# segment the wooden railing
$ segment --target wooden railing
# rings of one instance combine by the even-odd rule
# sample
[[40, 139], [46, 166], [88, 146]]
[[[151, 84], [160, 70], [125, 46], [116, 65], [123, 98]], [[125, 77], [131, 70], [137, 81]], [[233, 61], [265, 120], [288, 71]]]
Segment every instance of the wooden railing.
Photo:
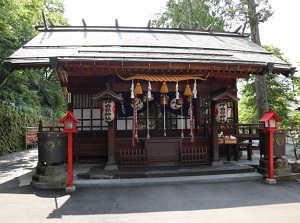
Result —
[[219, 132], [223, 132], [223, 135], [257, 135], [258, 137], [260, 126], [260, 124], [218, 124]]
[[138, 149], [123, 149], [125, 150], [120, 150], [120, 167], [133, 167], [142, 166], [146, 166], [148, 165], [147, 158], [147, 151], [146, 149], [142, 150]]
[[185, 165], [202, 164], [208, 164], [209, 159], [208, 146], [200, 146], [202, 147], [186, 148], [182, 148], [181, 151], [181, 165]]

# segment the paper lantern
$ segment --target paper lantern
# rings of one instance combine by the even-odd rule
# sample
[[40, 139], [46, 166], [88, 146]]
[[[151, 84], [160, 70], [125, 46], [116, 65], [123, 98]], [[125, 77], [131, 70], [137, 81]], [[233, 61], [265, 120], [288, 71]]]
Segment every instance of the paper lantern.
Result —
[[115, 118], [116, 110], [115, 102], [112, 100], [106, 99], [108, 100], [103, 100], [102, 103], [101, 111], [102, 113], [102, 119], [107, 122], [109, 122], [113, 120]]
[[226, 102], [220, 102], [215, 105], [215, 109], [214, 113], [216, 121], [219, 123], [225, 123], [227, 120], [227, 106]]

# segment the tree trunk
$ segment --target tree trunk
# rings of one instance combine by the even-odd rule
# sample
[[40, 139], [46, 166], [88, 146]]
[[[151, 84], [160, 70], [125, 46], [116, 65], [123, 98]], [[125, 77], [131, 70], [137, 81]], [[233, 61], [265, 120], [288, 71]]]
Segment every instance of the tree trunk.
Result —
[[[265, 112], [269, 110], [267, 94], [266, 85], [265, 74], [261, 75], [255, 75], [256, 93], [258, 112], [258, 119], [259, 119], [263, 116]], [[249, 19], [251, 34], [251, 40], [258, 45], [261, 46], [259, 31], [259, 27], [258, 26], [259, 24], [256, 12], [255, 0], [248, 0], [248, 9]]]

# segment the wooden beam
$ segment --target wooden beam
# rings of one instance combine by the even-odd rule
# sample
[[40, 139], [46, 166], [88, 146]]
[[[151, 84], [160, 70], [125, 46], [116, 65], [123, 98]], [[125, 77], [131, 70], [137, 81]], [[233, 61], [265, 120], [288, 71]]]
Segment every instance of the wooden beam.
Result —
[[144, 61], [140, 62], [118, 61], [79, 61], [74, 63], [61, 63], [61, 66], [64, 67], [64, 70], [74, 70], [81, 69], [92, 70], [90, 69], [103, 71], [104, 70], [116, 70], [114, 69], [123, 70], [127, 70], [127, 72], [131, 72], [139, 70], [147, 70], [148, 72], [151, 70], [160, 70], [166, 72], [166, 71], [171, 72], [178, 72], [186, 70], [211, 71], [230, 71], [239, 72], [241, 71], [249, 73], [257, 73], [263, 68], [260, 66], [254, 66], [243, 64], [217, 64], [195, 63], [181, 63], [161, 62], [151, 63]]
[[[143, 70], [145, 71], [139, 70], [135, 71], [135, 70], [130, 71], [126, 70], [122, 71], [123, 70], [118, 70], [119, 75], [126, 75], [143, 74], [164, 75], [198, 75], [201, 77], [206, 77], [209, 73], [209, 77], [228, 78], [248, 78], [250, 74], [246, 72], [242, 72], [220, 71], [211, 71], [201, 72], [197, 71], [193, 72], [194, 71], [186, 72], [184, 69], [182, 72], [178, 71], [174, 72], [174, 71], [170, 72], [166, 71], [161, 72], [161, 70], [150, 70], [150, 72], [147, 70]], [[111, 75], [116, 76], [116, 74], [115, 70], [109, 69], [111, 70], [81, 70], [77, 69], [79, 70], [69, 70], [68, 72], [68, 76], [72, 77], [87, 76], [107, 76]]]

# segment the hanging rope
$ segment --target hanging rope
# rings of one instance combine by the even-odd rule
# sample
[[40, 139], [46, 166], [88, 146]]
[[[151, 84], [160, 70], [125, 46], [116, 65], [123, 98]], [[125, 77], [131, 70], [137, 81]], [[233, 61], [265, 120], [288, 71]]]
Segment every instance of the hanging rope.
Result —
[[130, 90], [131, 90], [131, 99], [135, 98], [134, 97], [134, 81], [132, 78], [132, 82]]
[[152, 90], [151, 84], [149, 80], [148, 82], [148, 86], [147, 99], [150, 100], [152, 96], [151, 92]]
[[130, 87], [131, 95], [131, 99], [134, 100], [133, 107], [133, 114], [132, 129], [132, 146], [135, 146], [135, 127], [136, 129], [135, 123], [136, 109], [136, 105], [135, 107], [136, 102], [134, 92], [134, 80], [132, 80], [131, 89]]
[[205, 78], [199, 76], [201, 75], [187, 75], [189, 74], [183, 75], [162, 75], [144, 74], [136, 74], [130, 77], [122, 77], [118, 72], [116, 68], [116, 73], [119, 78], [125, 81], [133, 80], [136, 79], [149, 81], [168, 82], [173, 82], [189, 80], [193, 79], [196, 80], [201, 80], [203, 81], [208, 79], [210, 73], [207, 74]]
[[147, 139], [151, 138], [150, 137], [149, 124], [150, 126], [149, 115], [149, 100], [147, 97]]
[[190, 104], [189, 108], [190, 116], [190, 130], [191, 142], [194, 142], [194, 134], [193, 130], [194, 126], [193, 119], [193, 111], [192, 100], [192, 96], [190, 96], [189, 99]]
[[184, 138], [183, 123], [184, 125], [183, 118], [183, 104], [181, 104], [181, 138]]
[[163, 106], [164, 106], [164, 115], [163, 113], [164, 117], [163, 115], [164, 120], [163, 118], [164, 124], [164, 136], [166, 136], [166, 113], [165, 102]]
[[177, 101], [179, 98], [178, 84], [178, 80], [176, 83], [175, 90], [175, 95]]
[[137, 113], [138, 107], [138, 101], [139, 103], [137, 96], [135, 99], [135, 104], [134, 108], [135, 106], [134, 114], [135, 118], [134, 116], [135, 121], [134, 119], [135, 123], [135, 138], [138, 143], [138, 119], [137, 115], [138, 117]]
[[196, 78], [194, 81], [193, 92], [192, 90], [193, 98], [197, 98], [197, 87]]
[[149, 128], [150, 123], [149, 118], [149, 100], [150, 100], [152, 96], [151, 91], [152, 89], [150, 81], [148, 83], [147, 101], [147, 139], [151, 138], [150, 137]]

